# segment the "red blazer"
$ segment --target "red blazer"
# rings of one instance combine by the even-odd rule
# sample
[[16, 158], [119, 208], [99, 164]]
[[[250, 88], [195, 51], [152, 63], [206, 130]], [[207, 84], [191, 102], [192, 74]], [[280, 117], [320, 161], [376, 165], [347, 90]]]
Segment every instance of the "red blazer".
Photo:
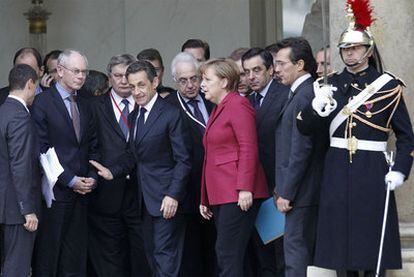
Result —
[[264, 172], [259, 162], [258, 153], [258, 146], [255, 122], [255, 111], [247, 99], [231, 91], [213, 111], [207, 124], [203, 141], [205, 152], [201, 189], [201, 203], [204, 205], [214, 205], [238, 202], [238, 191], [243, 190], [252, 192], [254, 199], [268, 197], [268, 190]]

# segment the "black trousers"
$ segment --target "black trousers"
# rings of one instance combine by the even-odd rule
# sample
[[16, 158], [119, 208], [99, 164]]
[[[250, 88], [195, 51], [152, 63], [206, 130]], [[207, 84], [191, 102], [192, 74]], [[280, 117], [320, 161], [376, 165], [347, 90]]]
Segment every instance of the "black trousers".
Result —
[[249, 241], [245, 258], [244, 267], [244, 276], [249, 277], [283, 277], [284, 275], [285, 265], [283, 249], [283, 236], [265, 245], [262, 241], [255, 227]]
[[80, 277], [86, 275], [87, 247], [87, 207], [85, 202], [77, 198], [71, 202], [60, 202], [54, 201], [51, 208], [47, 208], [43, 202], [41, 222], [39, 224], [38, 235], [35, 244], [32, 267], [32, 276], [47, 277], [57, 276], [61, 277], [74, 276]]
[[30, 232], [25, 229], [22, 224], [17, 225], [4, 225], [4, 262], [2, 272], [2, 277], [16, 277], [21, 276], [25, 277], [29, 276], [30, 272], [30, 268], [32, 255], [36, 232]]
[[186, 224], [184, 215], [177, 213], [172, 219], [165, 219], [161, 216], [157, 217], [151, 216], [146, 209], [144, 204], [143, 213], [144, 243], [145, 251], [152, 273], [154, 277], [173, 277], [178, 276], [182, 259]]
[[200, 214], [186, 214], [186, 228], [184, 246], [183, 256], [180, 273], [180, 277], [191, 277], [196, 276], [200, 277], [215, 276], [217, 269], [216, 257], [214, 250], [214, 246], [216, 238], [216, 231], [212, 220], [209, 221], [202, 218]]
[[246, 212], [241, 210], [237, 203], [232, 203], [214, 206], [212, 208], [213, 215], [215, 222], [217, 234], [217, 238], [215, 247], [216, 251], [219, 272], [219, 276], [231, 277], [232, 276], [236, 277], [243, 276], [243, 262], [247, 245], [253, 229], [260, 202], [260, 201], [255, 200], [251, 208]]
[[151, 276], [151, 271], [145, 254], [142, 228], [143, 223], [141, 218], [139, 217], [136, 199], [134, 198], [135, 194], [126, 194], [123, 200], [123, 206], [121, 212], [113, 215], [99, 213], [99, 211], [89, 209], [88, 214], [88, 276], [98, 276], [102, 277], [109, 276]]

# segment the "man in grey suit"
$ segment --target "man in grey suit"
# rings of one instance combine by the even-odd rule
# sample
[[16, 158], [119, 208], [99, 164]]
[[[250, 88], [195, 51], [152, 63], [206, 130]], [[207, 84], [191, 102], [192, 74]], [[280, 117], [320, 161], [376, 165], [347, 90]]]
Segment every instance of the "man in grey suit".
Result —
[[28, 65], [21, 64], [16, 66], [10, 71], [9, 78], [10, 94], [0, 108], [0, 224], [4, 224], [4, 243], [5, 257], [2, 276], [28, 276], [30, 272], [30, 264], [38, 221], [38, 213], [40, 206], [40, 189], [38, 159], [39, 154], [34, 126], [31, 120], [27, 106], [33, 102], [36, 88], [38, 84], [36, 71]]
[[276, 55], [275, 70], [277, 76], [283, 84], [290, 87], [288, 100], [282, 110], [281, 119], [277, 125], [275, 136], [276, 165], [275, 176], [276, 183], [274, 195], [275, 202], [280, 212], [285, 213], [286, 217], [284, 238], [285, 277], [295, 276], [294, 277], [306, 276], [307, 266], [312, 263], [319, 197], [319, 189], [323, 164], [324, 152], [322, 148], [322, 141], [318, 138], [301, 135], [296, 125], [296, 118], [300, 118], [299, 111], [308, 105], [314, 97], [313, 86], [313, 78], [316, 74], [316, 65], [309, 42], [302, 38], [288, 38], [277, 43], [279, 49]]

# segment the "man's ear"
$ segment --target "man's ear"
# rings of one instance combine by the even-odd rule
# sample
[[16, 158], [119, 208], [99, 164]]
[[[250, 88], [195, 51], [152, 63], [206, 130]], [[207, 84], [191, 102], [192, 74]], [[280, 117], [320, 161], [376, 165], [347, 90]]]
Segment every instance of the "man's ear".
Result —
[[298, 71], [303, 71], [304, 69], [305, 62], [301, 59], [296, 62], [296, 63]]
[[156, 90], [157, 86], [158, 88], [159, 82], [159, 77], [157, 76], [155, 76], [152, 82], [152, 86], [153, 90]]
[[35, 88], [36, 86], [36, 82], [31, 79], [30, 79], [26, 82], [25, 86], [25, 90], [31, 90]]
[[39, 69], [39, 78], [42, 78], [44, 74], [45, 70], [45, 67], [42, 65]]

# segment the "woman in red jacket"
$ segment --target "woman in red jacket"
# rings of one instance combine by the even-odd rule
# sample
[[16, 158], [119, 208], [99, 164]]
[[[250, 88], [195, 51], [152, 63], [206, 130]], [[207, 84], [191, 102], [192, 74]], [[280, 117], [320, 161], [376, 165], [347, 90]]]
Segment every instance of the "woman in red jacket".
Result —
[[208, 220], [214, 216], [215, 225], [217, 230], [216, 252], [220, 276], [242, 276], [243, 260], [247, 243], [248, 243], [260, 203], [259, 199], [268, 197], [267, 186], [264, 173], [258, 158], [258, 148], [255, 121], [255, 111], [247, 99], [239, 95], [236, 91], [239, 75], [238, 68], [234, 62], [222, 59], [207, 61], [201, 68], [203, 78], [201, 86], [206, 98], [217, 105], [210, 116], [205, 132], [203, 141], [205, 149], [201, 194], [200, 214]]

